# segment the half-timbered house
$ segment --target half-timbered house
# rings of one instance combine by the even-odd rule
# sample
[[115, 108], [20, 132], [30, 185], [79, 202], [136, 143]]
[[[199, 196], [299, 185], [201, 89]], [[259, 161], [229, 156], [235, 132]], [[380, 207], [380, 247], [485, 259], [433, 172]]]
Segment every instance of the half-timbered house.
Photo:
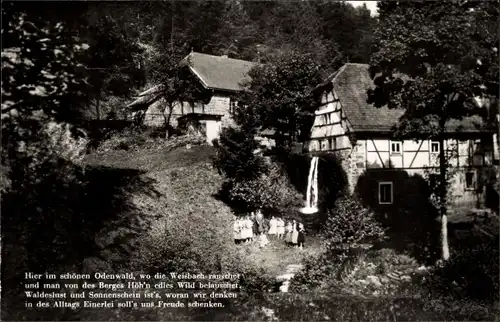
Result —
[[179, 64], [184, 77], [193, 77], [207, 94], [206, 100], [193, 103], [177, 102], [173, 104], [172, 109], [162, 97], [162, 85], [157, 85], [139, 94], [138, 98], [127, 106], [133, 110], [147, 110], [144, 116], [144, 124], [151, 126], [161, 126], [167, 123], [174, 127], [181, 126], [198, 132], [206, 137], [208, 143], [217, 138], [222, 127], [230, 125], [232, 121], [231, 115], [236, 106], [235, 95], [242, 90], [242, 84], [247, 78], [248, 71], [256, 64], [248, 61], [229, 58], [225, 56], [216, 56], [192, 52]]
[[465, 119], [460, 122], [447, 124], [448, 131], [444, 146], [440, 146], [439, 142], [431, 140], [407, 140], [401, 141], [394, 139], [392, 129], [402, 115], [402, 110], [391, 110], [385, 107], [377, 108], [367, 102], [367, 91], [374, 86], [367, 65], [350, 63], [343, 66], [323, 84], [318, 87], [321, 103], [315, 114], [315, 120], [310, 133], [310, 139], [304, 146], [310, 153], [325, 152], [339, 153], [342, 157], [344, 170], [346, 171], [351, 192], [357, 191], [360, 177], [373, 172], [376, 181], [369, 190], [364, 189], [365, 193], [373, 194], [370, 199], [380, 205], [392, 205], [398, 197], [398, 192], [404, 190], [406, 183], [391, 179], [394, 172], [404, 172], [410, 176], [414, 175], [421, 176], [426, 182], [437, 180], [439, 151], [446, 149], [449, 162], [453, 168], [453, 176], [450, 190], [455, 203], [474, 206], [479, 202], [478, 181], [480, 169], [498, 162], [498, 151], [494, 146], [493, 133], [476, 127], [473, 118]]

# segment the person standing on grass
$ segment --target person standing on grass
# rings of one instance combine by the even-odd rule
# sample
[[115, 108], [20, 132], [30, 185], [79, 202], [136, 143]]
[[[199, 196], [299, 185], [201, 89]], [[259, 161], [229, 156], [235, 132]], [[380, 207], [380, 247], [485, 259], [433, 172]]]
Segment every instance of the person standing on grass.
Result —
[[246, 230], [245, 223], [246, 225], [245, 218], [246, 217], [242, 217], [238, 219], [239, 223], [239, 227], [240, 239], [240, 243], [245, 242], [246, 240]]
[[292, 222], [288, 222], [286, 226], [286, 228], [285, 243], [288, 245], [286, 246], [290, 246], [292, 242], [292, 235], [293, 227]]
[[275, 235], [277, 235], [278, 231], [278, 221], [274, 218], [276, 217], [272, 216], [269, 222], [269, 229], [268, 234], [270, 235], [271, 239], [274, 239]]
[[244, 235], [245, 243], [247, 244], [251, 242], [253, 236], [252, 235], [252, 227], [253, 223], [249, 216], [246, 216], [244, 220]]
[[296, 248], [298, 245], [298, 223], [294, 220], [293, 219], [292, 226], [292, 242], [291, 242]]
[[301, 223], [299, 223], [298, 236], [297, 241], [298, 243], [298, 247], [302, 250], [304, 246], [305, 240], [305, 232], [304, 225]]
[[252, 227], [252, 242], [256, 240], [259, 234], [258, 233], [259, 218], [258, 214], [256, 215], [253, 211], [251, 215]]
[[277, 237], [278, 239], [282, 239], [284, 237], [285, 231], [285, 223], [283, 219], [282, 218], [278, 218], [277, 221]]
[[265, 219], [263, 217], [260, 221], [259, 228], [259, 236], [260, 246], [261, 248], [266, 246], [269, 242], [266, 232], [267, 232], [269, 228]]
[[233, 219], [234, 222], [233, 223], [234, 239], [236, 244], [237, 244], [240, 242], [241, 238], [241, 220], [238, 218], [234, 216]]

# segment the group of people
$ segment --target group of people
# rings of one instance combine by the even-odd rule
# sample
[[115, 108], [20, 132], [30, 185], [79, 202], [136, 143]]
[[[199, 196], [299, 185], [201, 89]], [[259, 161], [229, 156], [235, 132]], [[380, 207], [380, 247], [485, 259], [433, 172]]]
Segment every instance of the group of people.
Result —
[[273, 215], [270, 220], [264, 218], [260, 210], [255, 213], [253, 212], [249, 215], [238, 218], [234, 217], [234, 238], [236, 243], [242, 243], [246, 244], [258, 241], [261, 247], [265, 247], [269, 243], [269, 239], [274, 240], [284, 240], [287, 246], [294, 246], [301, 249], [304, 247], [305, 239], [305, 234], [304, 225], [294, 220], [288, 221], [287, 223], [281, 218], [275, 218]]

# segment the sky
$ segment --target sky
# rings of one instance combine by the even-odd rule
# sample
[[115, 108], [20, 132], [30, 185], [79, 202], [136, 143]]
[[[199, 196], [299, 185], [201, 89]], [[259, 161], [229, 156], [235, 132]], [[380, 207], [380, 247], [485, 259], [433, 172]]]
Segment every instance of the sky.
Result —
[[372, 15], [376, 15], [377, 13], [377, 1], [346, 1], [348, 2], [352, 4], [354, 7], [361, 6], [364, 4], [362, 3], [366, 3], [367, 8], [371, 11]]

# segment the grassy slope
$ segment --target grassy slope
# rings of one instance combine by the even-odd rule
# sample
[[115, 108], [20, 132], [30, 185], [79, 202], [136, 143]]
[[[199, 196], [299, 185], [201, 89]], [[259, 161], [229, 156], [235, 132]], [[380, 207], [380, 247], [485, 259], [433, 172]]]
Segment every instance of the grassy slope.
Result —
[[[93, 154], [87, 156], [84, 161], [88, 166], [115, 169], [138, 170], [138, 180], [142, 185], [141, 189], [128, 187], [122, 188], [121, 191], [128, 200], [130, 206], [122, 209], [121, 219], [107, 222], [106, 228], [101, 231], [97, 239], [109, 254], [109, 245], [118, 244], [132, 251], [136, 245], [133, 240], [123, 240], [123, 233], [135, 226], [141, 236], [163, 219], [170, 219], [176, 215], [193, 211], [207, 210], [208, 203], [212, 211], [218, 210], [223, 213], [230, 213], [230, 209], [221, 202], [213, 197], [221, 183], [222, 179], [211, 166], [211, 157], [215, 150], [208, 146], [195, 146], [190, 149], [183, 147], [172, 149], [168, 147], [164, 147], [149, 149], [140, 149], [133, 151], [109, 151], [105, 153]], [[111, 255], [102, 257], [109, 259]]]

